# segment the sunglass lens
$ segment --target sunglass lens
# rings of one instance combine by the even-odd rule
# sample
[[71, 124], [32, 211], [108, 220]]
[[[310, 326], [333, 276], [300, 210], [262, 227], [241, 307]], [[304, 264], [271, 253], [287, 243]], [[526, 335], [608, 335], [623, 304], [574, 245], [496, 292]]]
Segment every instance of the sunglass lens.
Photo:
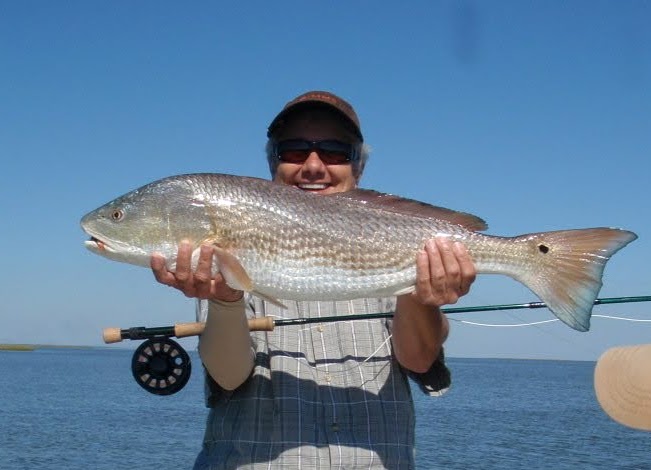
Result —
[[279, 157], [281, 161], [289, 163], [299, 164], [305, 162], [309, 156], [310, 150], [283, 150], [279, 152]]
[[298, 139], [279, 142], [277, 150], [279, 159], [284, 162], [298, 164], [305, 162], [312, 151], [316, 151], [319, 157], [325, 164], [332, 165], [337, 165], [351, 162], [353, 151], [353, 145], [337, 141], [317, 141], [313, 142]]
[[346, 153], [333, 151], [321, 150], [319, 154], [320, 159], [326, 164], [331, 165], [335, 165], [348, 163], [350, 160], [349, 155]]

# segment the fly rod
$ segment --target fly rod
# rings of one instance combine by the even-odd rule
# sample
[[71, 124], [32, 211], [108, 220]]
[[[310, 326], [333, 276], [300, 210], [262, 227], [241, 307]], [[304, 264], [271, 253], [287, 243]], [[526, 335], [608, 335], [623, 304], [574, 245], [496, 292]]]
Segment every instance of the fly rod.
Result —
[[[155, 327], [151, 328], [143, 327], [134, 327], [125, 329], [115, 328], [107, 328], [103, 330], [103, 339], [106, 344], [121, 342], [123, 340], [139, 340], [162, 336], [178, 338], [201, 335], [205, 326], [204, 322], [191, 322], [189, 323], [178, 323], [172, 326]], [[257, 318], [248, 320], [250, 331], [273, 331], [275, 327], [356, 320], [363, 320], [379, 318], [388, 318], [393, 316], [393, 312], [331, 316], [306, 318], [273, 319], [269, 317]], [[451, 314], [506, 310], [546, 308], [546, 303], [538, 301], [525, 303], [490, 305], [469, 307], [457, 307], [440, 309], [445, 314]], [[623, 303], [646, 302], [651, 301], [651, 296], [631, 296], [627, 297], [596, 298], [593, 305], [618, 304]]]
[[[131, 370], [136, 383], [148, 392], [157, 395], [170, 395], [178, 392], [186, 385], [190, 377], [192, 366], [190, 357], [180, 344], [170, 339], [200, 335], [203, 331], [205, 324], [201, 322], [181, 323], [170, 326], [148, 328], [144, 327], [136, 327], [124, 329], [116, 328], [106, 328], [103, 332], [104, 343], [115, 343], [126, 339], [135, 340], [144, 340], [134, 352], [132, 357]], [[250, 331], [273, 331], [275, 327], [283, 326], [392, 317], [394, 312], [307, 318], [275, 319], [269, 317], [257, 318], [248, 320]], [[547, 306], [542, 302], [530, 302], [528, 303], [447, 308], [441, 309], [443, 313], [448, 314], [502, 310], [542, 308]], [[651, 301], [651, 296], [639, 296], [635, 297], [620, 297], [596, 299], [593, 305]]]

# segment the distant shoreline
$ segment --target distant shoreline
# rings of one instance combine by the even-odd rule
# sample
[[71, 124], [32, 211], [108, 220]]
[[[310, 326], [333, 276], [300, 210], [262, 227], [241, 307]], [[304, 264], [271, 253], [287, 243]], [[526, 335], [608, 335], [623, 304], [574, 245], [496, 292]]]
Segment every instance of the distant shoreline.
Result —
[[35, 347], [37, 346], [25, 344], [0, 344], [0, 351], [32, 351], [37, 348]]
[[0, 351], [11, 351], [24, 352], [33, 351], [37, 349], [90, 349], [93, 347], [87, 346], [59, 345], [37, 344], [0, 344]]

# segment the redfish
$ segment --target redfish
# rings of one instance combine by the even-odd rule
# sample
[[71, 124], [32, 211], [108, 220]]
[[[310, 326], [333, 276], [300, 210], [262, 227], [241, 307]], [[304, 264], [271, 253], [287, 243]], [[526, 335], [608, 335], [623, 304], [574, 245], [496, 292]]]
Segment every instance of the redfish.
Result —
[[466, 245], [479, 274], [503, 274], [521, 282], [540, 298], [559, 319], [577, 331], [589, 330], [592, 307], [601, 287], [605, 265], [613, 254], [638, 237], [632, 232], [614, 228], [593, 228], [533, 233], [512, 237], [501, 237], [479, 233], [487, 228], [485, 222], [476, 216], [369, 190], [359, 189], [343, 193], [321, 196], [262, 179], [220, 174], [187, 174], [160, 179], [119, 197], [84, 216], [80, 225], [92, 238], [85, 244], [91, 251], [113, 260], [149, 267], [152, 252], [166, 256], [168, 268], [173, 271], [179, 242], [188, 239], [195, 248], [193, 259], [195, 267], [201, 244], [215, 246], [214, 267], [221, 272], [230, 286], [278, 303], [277, 299], [300, 300], [335, 300], [402, 295], [415, 289], [417, 253], [429, 238], [449, 237]]

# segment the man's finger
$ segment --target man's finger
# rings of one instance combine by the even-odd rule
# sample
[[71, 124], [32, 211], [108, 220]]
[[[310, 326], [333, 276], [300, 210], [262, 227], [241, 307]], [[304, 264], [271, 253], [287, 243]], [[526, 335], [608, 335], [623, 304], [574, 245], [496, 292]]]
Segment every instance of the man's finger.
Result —
[[154, 253], [150, 260], [150, 265], [155, 278], [158, 282], [166, 285], [171, 286], [175, 285], [176, 280], [173, 274], [168, 271], [166, 266], [165, 259], [161, 254]]
[[192, 255], [192, 245], [187, 241], [182, 241], [179, 245], [177, 255], [175, 276], [178, 282], [184, 287], [192, 283], [191, 261]]
[[417, 254], [416, 265], [417, 272], [416, 283], [416, 295], [422, 299], [431, 294], [430, 283], [430, 273], [428, 255], [424, 250], [420, 250]]
[[455, 252], [460, 269], [460, 295], [464, 295], [468, 293], [472, 284], [475, 280], [477, 275], [475, 266], [470, 255], [465, 246], [459, 242], [455, 242], [453, 246], [454, 252]]
[[213, 281], [212, 278], [212, 273], [213, 251], [212, 247], [208, 245], [201, 245], [197, 267], [193, 275], [194, 284], [193, 285], [197, 297], [202, 299], [209, 298], [211, 295]]
[[456, 289], [460, 286], [461, 280], [461, 270], [454, 250], [452, 241], [446, 237], [444, 238], [438, 238], [434, 240], [438, 249], [445, 274], [447, 287], [452, 289]]
[[197, 267], [194, 274], [195, 283], [210, 283], [212, 276], [213, 250], [210, 245], [201, 245], [200, 252]]
[[425, 249], [428, 256], [428, 268], [430, 275], [430, 289], [438, 296], [445, 292], [447, 288], [447, 280], [444, 261], [443, 260], [444, 255], [442, 251], [439, 247], [439, 242], [433, 239], [431, 239], [426, 242]]

